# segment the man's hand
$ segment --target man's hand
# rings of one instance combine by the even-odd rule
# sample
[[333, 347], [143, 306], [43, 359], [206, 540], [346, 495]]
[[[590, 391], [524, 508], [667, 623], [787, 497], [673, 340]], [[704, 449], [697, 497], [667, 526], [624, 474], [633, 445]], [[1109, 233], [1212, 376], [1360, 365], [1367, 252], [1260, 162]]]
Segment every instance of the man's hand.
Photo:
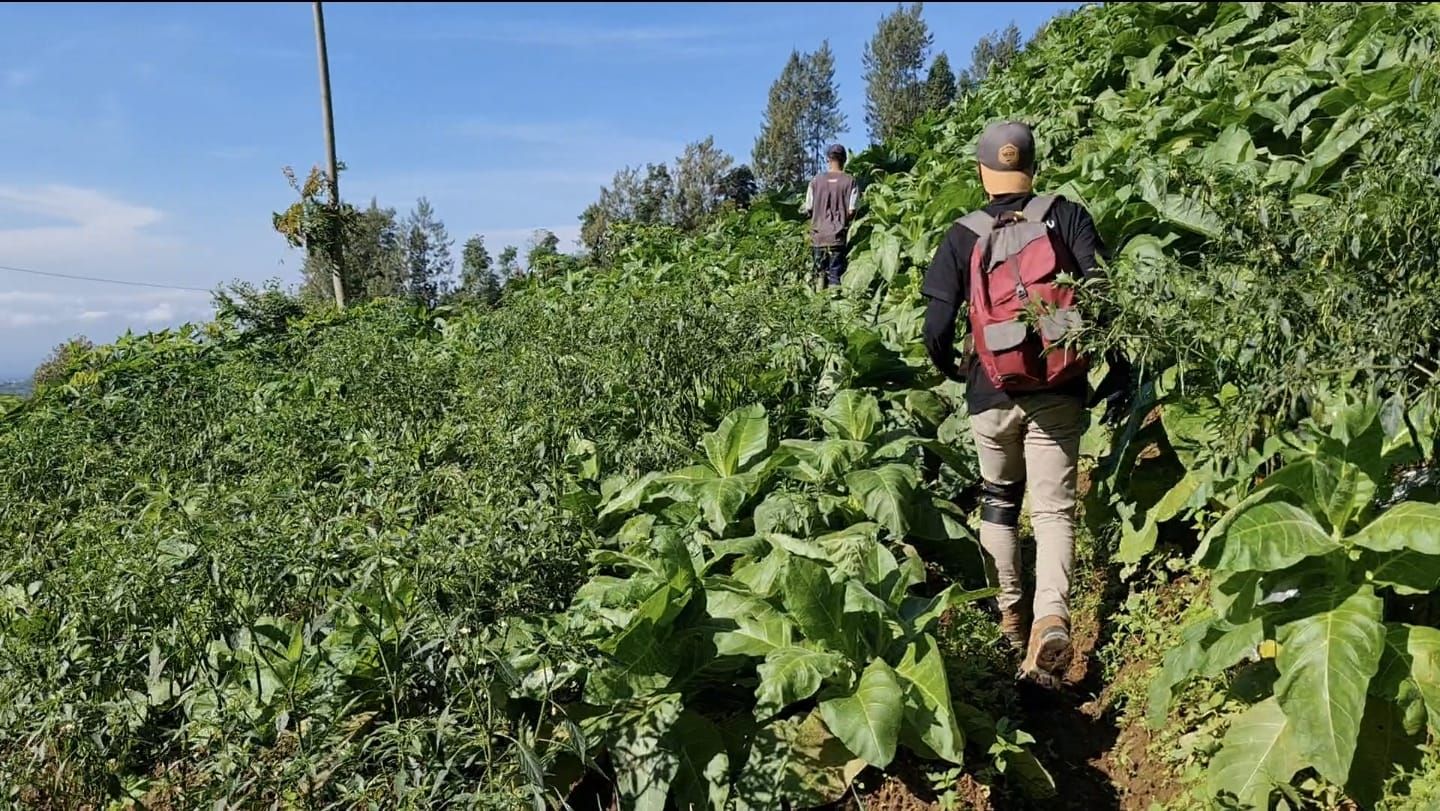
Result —
[[1100, 420], [1102, 425], [1113, 427], [1117, 426], [1126, 416], [1133, 400], [1128, 387], [1113, 393], [1101, 400], [1105, 403], [1105, 409]]
[[1088, 406], [1093, 407], [1103, 402], [1106, 406], [1101, 420], [1102, 424], [1114, 426], [1127, 413], [1133, 400], [1133, 369], [1127, 359], [1117, 353], [1110, 353], [1107, 357], [1109, 368], [1105, 376], [1096, 388], [1091, 397]]

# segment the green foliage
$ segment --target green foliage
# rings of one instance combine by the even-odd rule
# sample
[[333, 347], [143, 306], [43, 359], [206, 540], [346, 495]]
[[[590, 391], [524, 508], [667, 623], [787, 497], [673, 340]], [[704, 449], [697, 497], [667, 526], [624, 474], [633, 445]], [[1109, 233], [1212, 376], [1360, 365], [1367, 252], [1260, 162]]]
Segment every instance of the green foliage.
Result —
[[1249, 660], [1258, 663], [1266, 650], [1273, 650], [1274, 684], [1251, 709], [1233, 721], [1215, 761], [1211, 786], [1235, 793], [1242, 802], [1263, 805], [1272, 791], [1307, 766], [1369, 806], [1378, 798], [1381, 785], [1423, 738], [1415, 738], [1423, 728], [1440, 729], [1440, 633], [1386, 618], [1384, 591], [1401, 594], [1434, 592], [1440, 582], [1440, 506], [1404, 501], [1373, 516], [1377, 487], [1391, 468], [1419, 456], [1408, 431], [1386, 430], [1378, 400], [1353, 401], [1321, 422], [1308, 420], [1288, 443], [1287, 462], [1216, 523], [1195, 555], [1198, 564], [1212, 571], [1212, 615], [1189, 628], [1181, 645], [1166, 655], [1164, 671], [1152, 688], [1152, 718], [1162, 719], [1174, 689], [1198, 673], [1217, 674]]
[[65, 382], [77, 364], [94, 346], [85, 336], [77, 336], [58, 345], [51, 353], [34, 371], [32, 377], [32, 385], [34, 390], [38, 391], [48, 386]]
[[341, 803], [384, 797], [386, 805], [420, 807], [443, 801], [513, 808], [539, 746], [528, 703], [506, 700], [499, 618], [543, 614], [571, 599], [596, 536], [594, 492], [601, 471], [626, 475], [680, 464], [705, 429], [742, 403], [761, 402], [778, 428], [799, 425], [829, 366], [843, 370], [832, 316], [779, 266], [801, 255], [772, 227], [731, 224], [749, 238], [719, 247], [695, 240], [678, 256], [665, 241], [625, 248], [620, 268], [514, 281], [502, 308], [426, 310], [393, 300], [303, 314], [277, 292], [233, 296], [234, 311], [214, 324], [123, 339], [87, 352], [0, 427], [0, 764], [9, 801], [70, 806], [104, 801], [123, 785], [154, 798], [183, 790], [186, 804], [212, 799]]
[[[590, 750], [614, 753], [622, 803], [659, 808], [666, 797], [724, 796], [770, 808], [782, 799], [807, 807], [838, 799], [863, 765], [885, 768], [902, 744], [921, 755], [963, 763], [964, 735], [953, 705], [944, 663], [932, 633], [943, 612], [993, 593], [990, 589], [965, 591], [959, 584], [924, 594], [924, 567], [910, 541], [912, 525], [941, 527], [927, 539], [976, 545], [960, 522], [942, 520], [939, 507], [913, 485], [921, 438], [904, 429], [899, 414], [885, 415], [875, 396], [846, 388], [818, 415], [824, 439], [772, 441], [766, 412], [756, 405], [733, 411], [702, 439], [699, 463], [667, 474], [604, 483], [598, 517], [616, 532], [592, 557], [596, 574], [577, 593], [564, 625], [593, 644], [597, 657], [545, 665], [577, 681], [567, 712], [576, 715]], [[669, 763], [711, 763], [716, 755], [711, 737], [682, 734], [687, 723], [728, 732], [731, 768], [716, 768], [700, 782], [678, 782]], [[776, 778], [776, 765], [810, 760], [803, 783]], [[650, 742], [643, 758], [621, 757], [636, 735]], [[647, 716], [641, 730], [630, 711], [638, 706], [671, 710]], [[816, 463], [835, 445], [848, 449], [830, 466]], [[867, 483], [867, 476], [888, 482], [895, 477], [912, 483], [907, 488]], [[794, 738], [794, 724], [809, 732]]]
[[611, 258], [610, 232], [625, 223], [648, 225], [663, 224], [672, 225], [688, 233], [704, 227], [719, 215], [726, 200], [746, 205], [753, 192], [753, 176], [746, 180], [748, 171], [732, 176], [732, 157], [715, 147], [713, 136], [687, 145], [682, 155], [676, 158], [673, 170], [666, 164], [647, 164], [644, 176], [638, 169], [628, 167], [616, 173], [610, 186], [602, 187], [599, 199], [581, 214], [581, 242], [593, 260], [603, 262]]
[[962, 98], [946, 121], [926, 121], [879, 151], [857, 155], [852, 171], [868, 178], [867, 214], [855, 225], [850, 270], [857, 291], [879, 279], [874, 303], [897, 319], [920, 302], [918, 278], [952, 221], [983, 202], [973, 157], [973, 141], [987, 123], [1001, 116], [1031, 121], [1038, 135], [1039, 187], [1085, 203], [1113, 254], [1106, 289], [1086, 287], [1085, 307], [1113, 309], [1108, 327], [1088, 331], [1087, 346], [1122, 350], [1153, 380], [1172, 367], [1178, 376], [1169, 391], [1214, 396], [1228, 383], [1234, 394], [1221, 402], [1216, 426], [1234, 450], [1255, 430], [1271, 434], [1305, 412], [1325, 390], [1367, 383], [1409, 394], [1433, 380], [1439, 301], [1429, 257], [1440, 254], [1440, 232], [1421, 224], [1435, 221], [1437, 148], [1435, 24], [1422, 6], [1404, 5], [1332, 6], [1150, 4], [1095, 7], [1054, 22], [1005, 69]]
[[[1193, 560], [1211, 597], [1160, 629], [1120, 616], [1115, 637], [1171, 649], [1151, 683], [1153, 721], [1183, 700], [1184, 748], [1200, 789], [1244, 804], [1349, 796], [1367, 808], [1403, 781], [1423, 803], [1422, 739], [1440, 732], [1440, 643], [1434, 624], [1440, 568], [1440, 517], [1422, 481], [1436, 454], [1437, 188], [1434, 7], [1167, 3], [1094, 6], [1053, 22], [1017, 55], [1018, 33], [990, 39], [970, 70], [990, 73], [939, 115], [920, 115], [927, 36], [918, 5], [888, 15], [867, 51], [867, 124], [888, 138], [847, 167], [869, 185], [843, 288], [817, 297], [803, 287], [807, 244], [786, 185], [804, 176], [804, 59], [795, 53], [775, 89], [754, 171], [775, 194], [761, 199], [702, 141], [680, 163], [624, 171], [583, 218], [588, 264], [545, 249], [522, 276], [515, 247], [501, 252], [502, 307], [428, 307], [446, 238], [431, 214], [407, 225], [411, 263], [392, 274], [388, 216], [372, 203], [362, 244], [375, 247], [345, 283], [362, 287], [423, 266], [422, 304], [378, 300], [344, 313], [306, 307], [278, 290], [233, 289], [215, 323], [89, 348], [0, 425], [0, 764], [9, 802], [70, 807], [118, 801], [410, 807], [559, 805], [587, 772], [611, 780], [626, 807], [809, 807], [840, 799], [864, 768], [891, 768], [902, 755], [969, 769], [977, 753], [1040, 798], [1059, 790], [1009, 718], [991, 719], [994, 624], [966, 606], [989, 591], [965, 515], [948, 498], [977, 479], [959, 388], [930, 371], [920, 340], [923, 271], [953, 220], [984, 202], [971, 155], [975, 136], [997, 116], [1031, 120], [1040, 138], [1041, 186], [1085, 203], [1114, 254], [1105, 278], [1081, 285], [1092, 324], [1085, 347], [1126, 351], [1143, 370], [1131, 412], [1084, 437], [1096, 462], [1085, 516], [1131, 576], [1184, 527], [1205, 531]], [[331, 233], [315, 173], [276, 228], [312, 250]]]

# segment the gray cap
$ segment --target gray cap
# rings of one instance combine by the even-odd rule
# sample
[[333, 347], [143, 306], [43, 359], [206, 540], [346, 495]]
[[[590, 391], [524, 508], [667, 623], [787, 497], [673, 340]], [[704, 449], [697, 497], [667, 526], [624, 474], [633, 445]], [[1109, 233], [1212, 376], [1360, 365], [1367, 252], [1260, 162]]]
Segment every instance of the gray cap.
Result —
[[1004, 121], [989, 126], [981, 135], [977, 145], [977, 159], [982, 166], [998, 172], [1033, 172], [1035, 160], [1035, 142], [1031, 128], [1022, 122]]

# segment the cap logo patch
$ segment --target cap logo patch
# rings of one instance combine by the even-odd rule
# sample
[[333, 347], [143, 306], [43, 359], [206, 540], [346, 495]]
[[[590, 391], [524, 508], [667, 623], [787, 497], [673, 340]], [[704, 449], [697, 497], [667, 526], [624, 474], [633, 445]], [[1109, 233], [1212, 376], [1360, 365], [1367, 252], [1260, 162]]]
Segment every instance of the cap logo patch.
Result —
[[1020, 153], [1019, 148], [1013, 144], [1006, 144], [998, 150], [998, 159], [1001, 164], [1008, 168], [1013, 168], [1019, 165]]

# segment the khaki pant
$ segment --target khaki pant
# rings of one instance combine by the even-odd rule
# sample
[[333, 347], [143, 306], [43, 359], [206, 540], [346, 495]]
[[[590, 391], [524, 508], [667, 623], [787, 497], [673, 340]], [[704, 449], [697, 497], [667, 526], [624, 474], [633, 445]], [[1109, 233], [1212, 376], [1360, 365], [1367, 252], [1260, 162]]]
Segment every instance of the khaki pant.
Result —
[[[1019, 518], [1021, 485], [1028, 494], [1036, 545], [1036, 586], [1032, 618], [1055, 616], [1068, 618], [1069, 583], [1073, 557], [1077, 467], [1081, 438], [1088, 425], [1088, 414], [1078, 398], [1060, 395], [1037, 394], [1020, 396], [1010, 405], [994, 408], [970, 417], [981, 473], [987, 484], [986, 504]], [[982, 519], [979, 542], [995, 562], [1000, 591], [998, 602], [1002, 610], [1017, 604], [1023, 597], [1017, 523], [1014, 519], [998, 523]]]

